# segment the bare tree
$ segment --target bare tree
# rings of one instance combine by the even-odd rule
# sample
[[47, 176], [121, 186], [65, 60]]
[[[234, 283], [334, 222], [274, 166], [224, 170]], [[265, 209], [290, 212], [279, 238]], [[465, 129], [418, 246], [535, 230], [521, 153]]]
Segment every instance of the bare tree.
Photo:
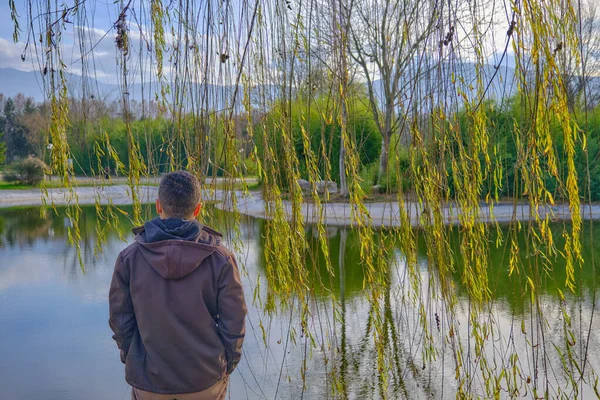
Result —
[[348, 195], [348, 189], [346, 179], [346, 170], [345, 166], [346, 150], [346, 141], [348, 138], [348, 133], [347, 129], [348, 125], [347, 95], [348, 89], [348, 63], [347, 56], [349, 25], [349, 17], [348, 10], [343, 7], [341, 0], [331, 0], [333, 15], [332, 23], [333, 23], [334, 50], [337, 67], [335, 72], [337, 76], [339, 84], [339, 93], [341, 109], [341, 125], [339, 161], [340, 179], [339, 193], [343, 196]]
[[25, 137], [37, 157], [42, 157], [44, 153], [44, 147], [50, 123], [49, 113], [46, 106], [40, 105], [22, 114], [20, 118], [22, 124], [25, 128]]
[[382, 136], [382, 145], [377, 183], [381, 183], [387, 173], [389, 161], [390, 142], [393, 134], [398, 128], [400, 119], [397, 112], [403, 91], [402, 86], [409, 83], [411, 79], [406, 76], [412, 69], [410, 65], [414, 64], [421, 44], [426, 40], [433, 26], [435, 6], [431, 3], [418, 0], [365, 0], [354, 3], [352, 12], [350, 56], [359, 65], [366, 83], [370, 105], [377, 126]]
[[562, 43], [558, 43], [556, 49], [558, 55], [559, 65], [562, 70], [562, 80], [565, 86], [570, 109], [574, 110], [579, 106], [586, 106], [592, 108], [600, 102], [600, 4], [593, 0], [581, 4], [580, 8], [576, 10], [579, 20], [579, 30], [577, 34], [579, 42], [579, 49], [563, 48]]

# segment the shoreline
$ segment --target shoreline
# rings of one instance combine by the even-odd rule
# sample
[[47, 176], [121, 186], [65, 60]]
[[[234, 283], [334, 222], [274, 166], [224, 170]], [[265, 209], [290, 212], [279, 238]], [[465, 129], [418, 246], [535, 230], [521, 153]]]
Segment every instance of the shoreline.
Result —
[[[254, 191], [245, 196], [241, 191], [228, 192], [218, 189], [204, 189], [203, 200], [216, 203], [218, 210], [233, 211], [230, 197], [233, 192], [237, 199], [237, 209], [241, 214], [256, 218], [266, 218], [265, 203], [260, 192]], [[75, 188], [78, 205], [94, 205], [98, 199], [101, 204], [130, 205], [132, 201], [129, 187], [124, 185], [98, 187], [89, 186]], [[322, 205], [322, 216], [318, 215], [318, 211], [313, 203], [302, 203], [302, 210], [305, 223], [310, 224], [322, 220], [324, 224], [334, 226], [353, 226], [351, 214], [351, 205], [347, 203], [327, 203]], [[489, 223], [493, 222], [506, 223], [514, 221], [528, 221], [530, 217], [530, 206], [525, 203], [499, 203], [494, 205], [492, 215], [489, 206], [485, 205], [480, 208], [479, 221]], [[394, 202], [364, 203], [371, 218], [371, 226], [378, 228], [383, 227], [397, 227], [401, 225], [398, 204]], [[6, 208], [24, 206], [42, 206], [42, 191], [33, 190], [0, 190], [0, 208]], [[548, 215], [554, 221], [570, 220], [570, 212], [568, 204], [542, 207], [539, 211], [541, 219]], [[48, 205], [52, 202], [57, 206], [68, 205], [67, 196], [69, 191], [53, 188], [48, 190]], [[421, 227], [420, 217], [424, 210], [416, 203], [407, 201], [406, 206], [411, 225], [415, 227]], [[157, 196], [158, 186], [141, 186], [138, 195], [142, 203], [153, 203]], [[458, 209], [451, 204], [442, 207], [445, 225], [456, 225], [459, 221]], [[582, 220], [600, 219], [600, 204], [581, 205]], [[291, 203], [284, 201], [286, 215], [291, 216]]]

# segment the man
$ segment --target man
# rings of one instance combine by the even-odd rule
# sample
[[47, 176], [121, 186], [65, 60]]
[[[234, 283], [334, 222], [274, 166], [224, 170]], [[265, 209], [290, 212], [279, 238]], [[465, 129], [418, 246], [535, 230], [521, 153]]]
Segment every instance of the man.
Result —
[[135, 242], [120, 253], [116, 262], [109, 294], [110, 325], [121, 354], [121, 360], [125, 365], [126, 380], [133, 387], [132, 400], [212, 400], [225, 398], [229, 376], [240, 361], [245, 330], [245, 318], [247, 311], [238, 269], [233, 254], [222, 245], [222, 234], [202, 225], [196, 220], [201, 208], [200, 202], [201, 190], [198, 180], [189, 172], [179, 171], [167, 174], [160, 182], [156, 209], [160, 217], [145, 223], [143, 227], [135, 228]]

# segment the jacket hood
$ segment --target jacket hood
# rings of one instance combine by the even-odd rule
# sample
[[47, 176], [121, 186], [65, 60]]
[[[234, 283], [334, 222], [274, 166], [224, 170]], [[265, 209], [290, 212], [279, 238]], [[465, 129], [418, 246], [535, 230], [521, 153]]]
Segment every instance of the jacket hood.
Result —
[[221, 234], [205, 227], [195, 220], [186, 220], [175, 218], [162, 219], [156, 218], [133, 230], [136, 235], [135, 239], [139, 244], [142, 255], [155, 271], [165, 279], [175, 280], [183, 278], [197, 269], [206, 258], [216, 251], [221, 242]]
[[156, 218], [145, 223], [144, 228], [143, 235], [147, 243], [151, 243], [166, 240], [176, 240], [197, 241], [203, 227], [197, 220], [186, 220], [178, 218], [168, 218], [166, 219]]

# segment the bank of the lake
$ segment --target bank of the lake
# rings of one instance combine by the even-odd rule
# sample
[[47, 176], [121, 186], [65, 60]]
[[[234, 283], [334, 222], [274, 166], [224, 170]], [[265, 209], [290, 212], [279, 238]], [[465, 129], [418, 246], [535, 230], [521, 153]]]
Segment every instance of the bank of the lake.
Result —
[[[73, 193], [79, 205], [95, 204], [98, 200], [101, 204], [132, 205], [131, 189], [126, 185], [113, 185], [111, 186], [91, 186], [77, 187], [72, 191], [55, 188], [48, 189], [47, 204], [64, 205], [74, 201]], [[520, 202], [500, 202], [492, 207], [483, 203], [480, 208], [480, 220], [487, 222], [497, 221], [503, 223], [517, 220], [524, 221], [531, 219], [535, 212], [543, 219], [548, 214], [553, 221], [569, 220], [571, 212], [567, 204], [541, 207], [534, 211], [528, 204]], [[265, 202], [260, 191], [251, 191], [247, 193], [240, 191], [229, 192], [219, 189], [204, 189], [203, 200], [216, 203], [217, 208], [227, 211], [233, 211], [231, 197], [235, 194], [237, 210], [244, 215], [260, 218], [266, 218]], [[348, 203], [327, 203], [322, 205], [322, 214], [313, 203], [301, 204], [306, 223], [314, 223], [322, 220], [325, 224], [335, 226], [352, 226], [352, 206]], [[401, 225], [399, 205], [395, 202], [374, 202], [365, 204], [373, 227], [392, 227]], [[24, 206], [41, 206], [43, 197], [40, 190], [32, 189], [28, 190], [0, 190], [0, 208]], [[424, 209], [418, 203], [407, 201], [406, 206], [412, 227], [422, 225]], [[459, 222], [460, 209], [454, 204], [449, 203], [442, 207], [443, 216], [446, 223], [452, 225]], [[157, 196], [158, 186], [140, 186], [138, 197], [142, 203], [153, 203]], [[600, 204], [581, 205], [582, 219], [600, 219]], [[287, 215], [291, 215], [291, 202], [283, 201]]]

